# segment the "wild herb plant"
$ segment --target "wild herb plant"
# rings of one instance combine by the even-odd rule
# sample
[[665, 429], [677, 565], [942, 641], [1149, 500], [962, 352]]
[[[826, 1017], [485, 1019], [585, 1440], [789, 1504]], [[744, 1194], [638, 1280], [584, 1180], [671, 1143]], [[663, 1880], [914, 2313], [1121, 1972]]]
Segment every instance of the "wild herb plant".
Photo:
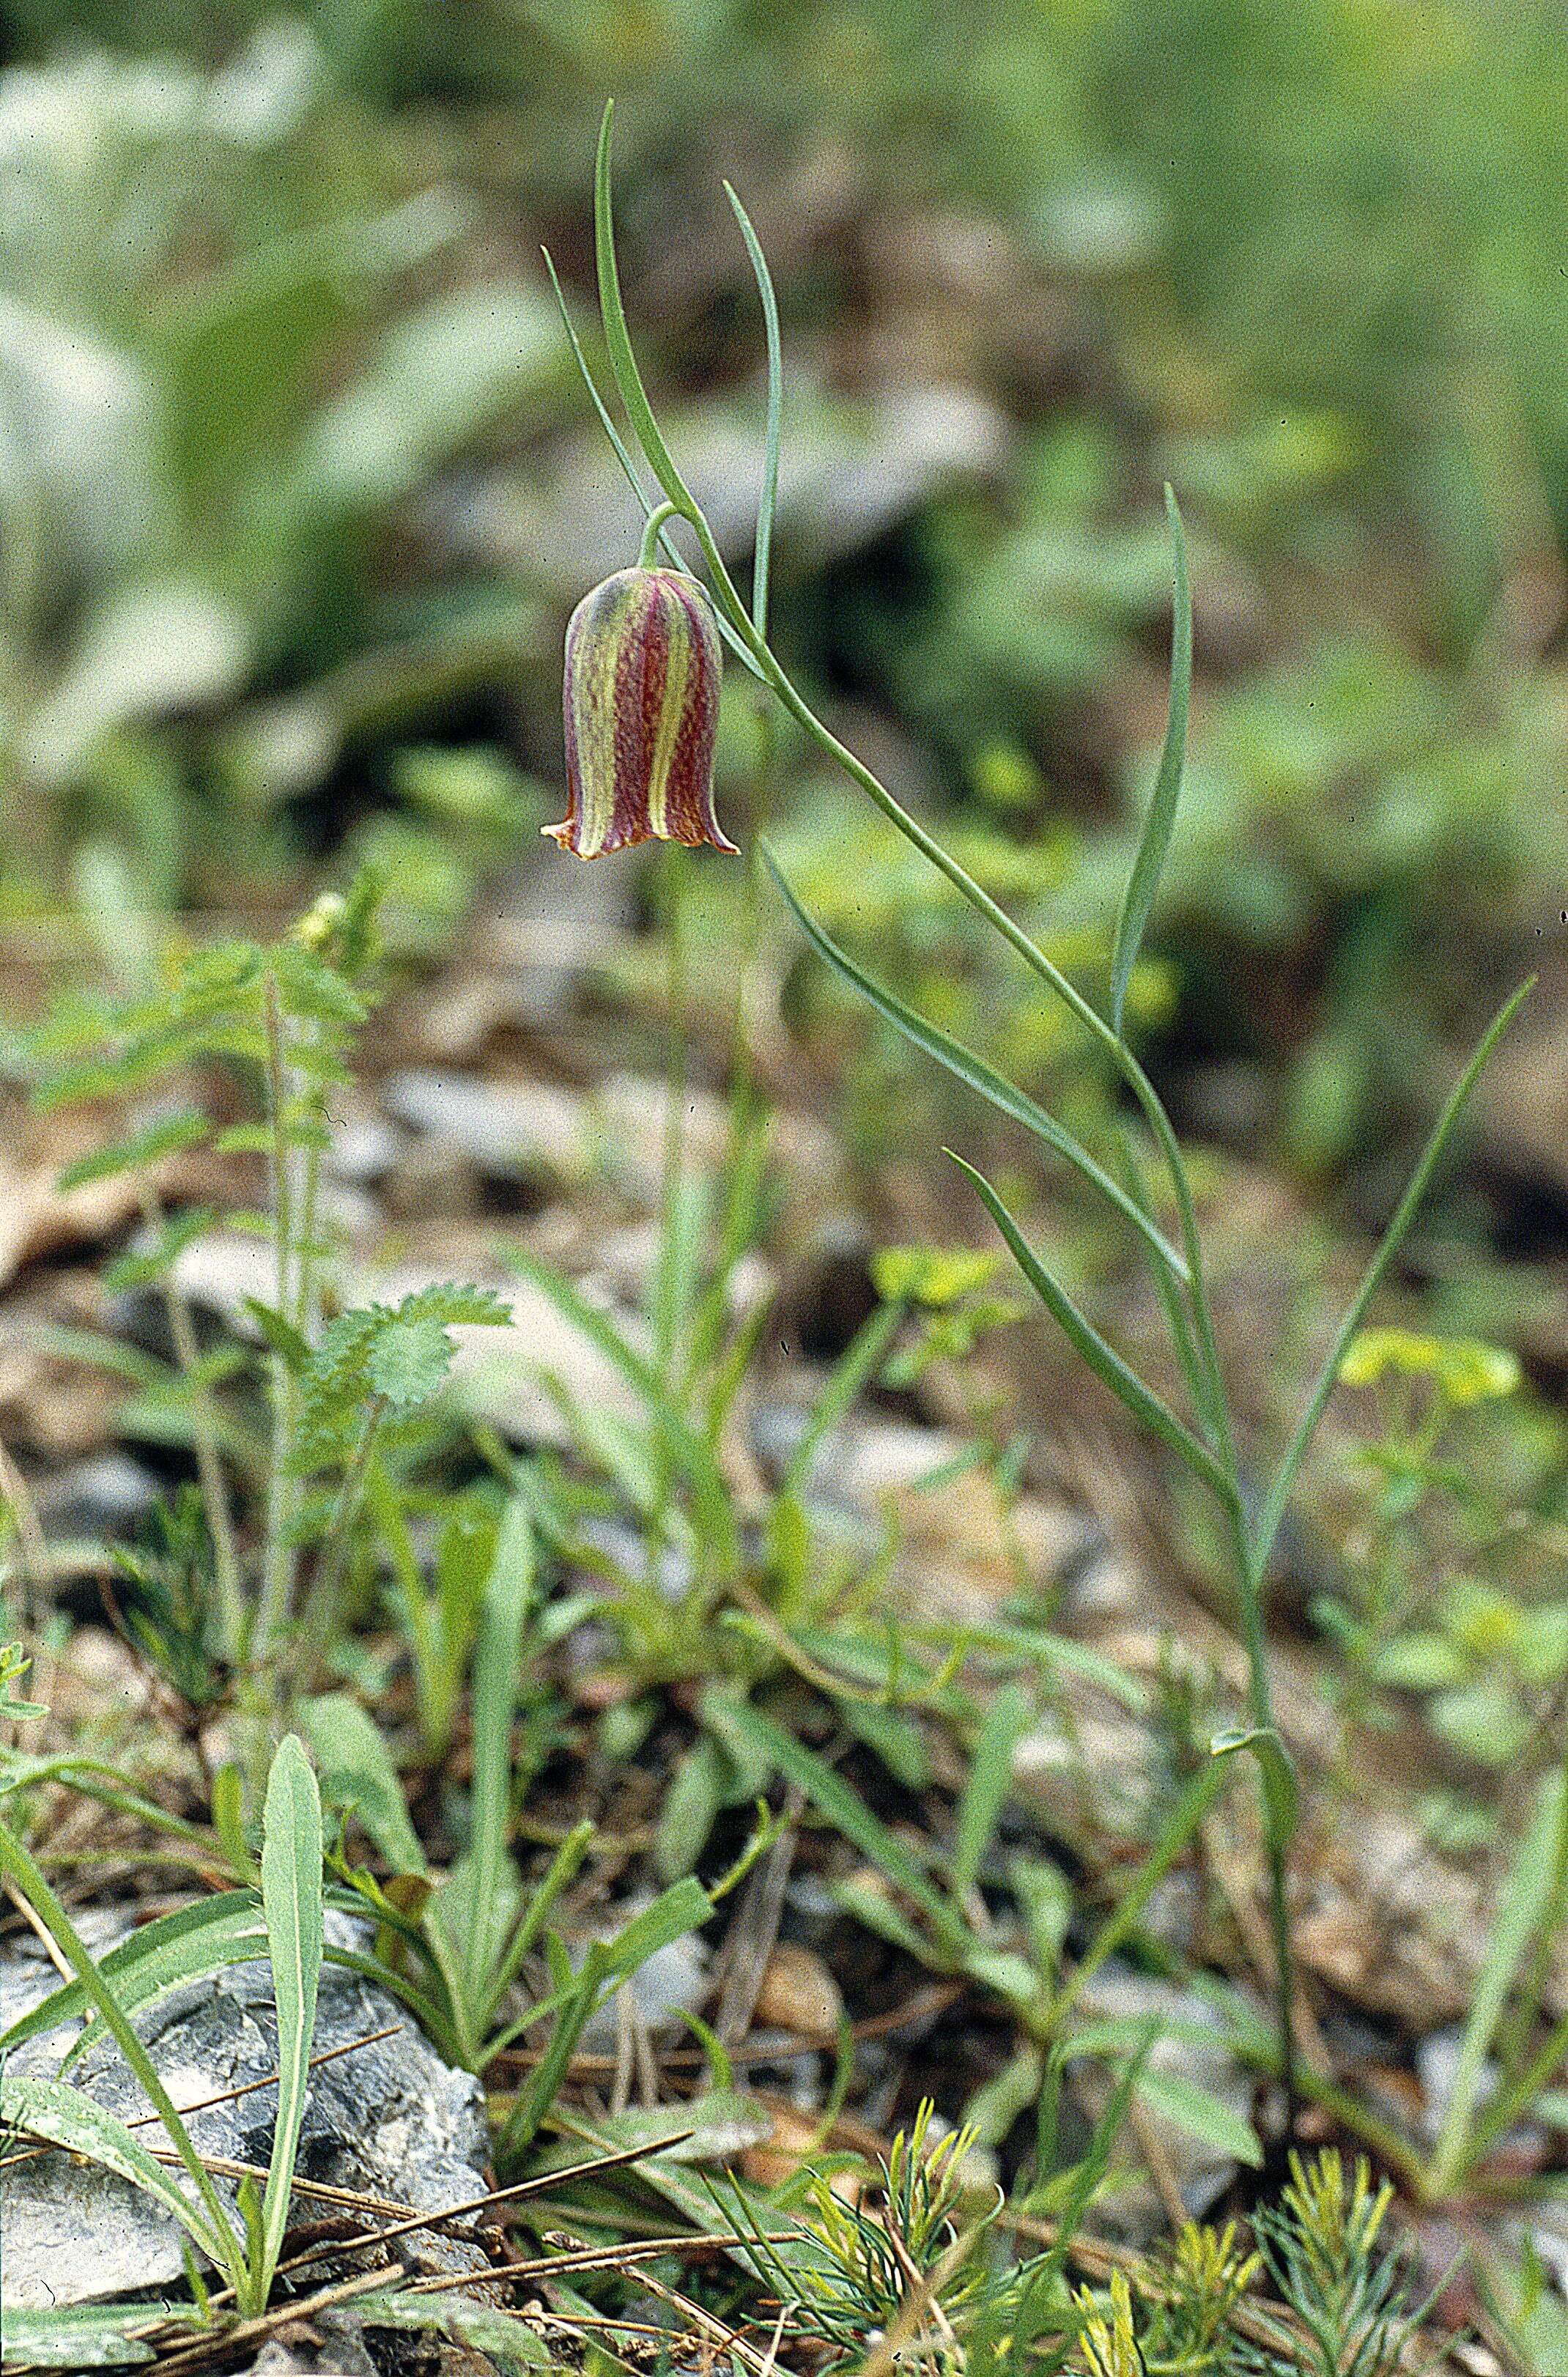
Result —
[[[195, 1453], [202, 1525], [188, 1497], [163, 1525], [164, 1543], [133, 1570], [146, 1600], [139, 1622], [144, 1645], [167, 1660], [173, 1682], [214, 1698], [217, 1661], [228, 1668], [259, 1748], [334, 1636], [344, 1569], [377, 1451], [443, 1383], [451, 1357], [451, 1325], [503, 1321], [508, 1310], [491, 1293], [454, 1284], [422, 1288], [394, 1308], [376, 1304], [333, 1312], [335, 1251], [326, 1234], [321, 1194], [330, 1093], [348, 1080], [349, 1051], [376, 996], [377, 885], [363, 876], [346, 897], [328, 893], [275, 944], [230, 941], [172, 957], [159, 984], [118, 1002], [74, 1001], [36, 1036], [43, 1107], [110, 1100], [130, 1117], [125, 1135], [66, 1169], [64, 1186], [126, 1172], [141, 1182], [147, 1241], [108, 1268], [108, 1284], [159, 1292], [174, 1358], [163, 1392]], [[247, 1316], [265, 1352], [266, 1439], [257, 1447], [250, 1425], [258, 1363], [233, 1343], [201, 1348], [178, 1268], [182, 1253], [219, 1223], [259, 1236], [273, 1248], [272, 1296], [246, 1299]], [[267, 1205], [223, 1213], [205, 1203], [164, 1212], [156, 1185], [160, 1164], [201, 1150], [265, 1165]], [[191, 1093], [213, 1072], [233, 1080], [256, 1117], [223, 1126]], [[94, 1341], [77, 1338], [72, 1350], [92, 1356]]]
[[[822, 933], [778, 879], [811, 944], [906, 1034], [1084, 1178], [1133, 1234], [1150, 1265], [1191, 1409], [1184, 1417], [1127, 1364], [1044, 1261], [991, 1183], [958, 1157], [1031, 1288], [1096, 1377], [1212, 1493], [1223, 1521], [1249, 1665], [1249, 1726], [1215, 1748], [1251, 1750], [1260, 1763], [1276, 1976], [1277, 2070], [1288, 2100], [1296, 2095], [1298, 2070], [1287, 1861], [1297, 1823], [1296, 1777], [1274, 1717], [1264, 1630], [1266, 1578], [1275, 1537], [1347, 1348], [1415, 1214], [1485, 1062], [1526, 995], [1524, 986], [1504, 1003], [1458, 1080], [1365, 1272], [1262, 1495], [1249, 1487], [1222, 1363], [1191, 1176], [1168, 1114], [1127, 1038], [1127, 996], [1171, 839], [1182, 771], [1191, 668], [1191, 604], [1184, 543], [1174, 497], [1167, 497], [1177, 573], [1168, 728], [1154, 792], [1116, 924], [1102, 1010], [819, 716], [774, 652], [766, 631], [765, 593], [777, 475], [782, 369], [776, 302], [760, 246], [740, 200], [725, 186], [757, 280], [769, 340], [768, 427], [750, 607], [738, 592], [706, 516], [670, 451], [646, 393], [620, 294], [610, 187], [612, 107], [604, 109], [595, 173], [595, 242], [601, 318], [609, 365], [635, 446], [655, 484], [650, 495], [570, 334], [598, 412], [647, 519], [642, 562], [685, 569], [667, 528], [679, 520], [696, 540], [720, 635], [802, 733], [969, 903], [1088, 1036], [1131, 1099], [1145, 1139], [1141, 1153], [1130, 1129], [1109, 1169], [1075, 1135], [984, 1061], [879, 987]], [[1173, 1239], [1145, 1175], [1151, 1154], [1176, 1218]]]

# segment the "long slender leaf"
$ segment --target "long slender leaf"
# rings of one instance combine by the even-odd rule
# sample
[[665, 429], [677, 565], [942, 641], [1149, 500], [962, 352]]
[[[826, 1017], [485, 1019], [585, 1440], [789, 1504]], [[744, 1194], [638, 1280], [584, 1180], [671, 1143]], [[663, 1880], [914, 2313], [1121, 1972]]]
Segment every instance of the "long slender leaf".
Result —
[[264, 1841], [261, 1861], [263, 1906], [269, 1939], [279, 2039], [279, 2104], [261, 2216], [261, 2266], [249, 2268], [248, 2309], [253, 2315], [264, 2309], [284, 2238], [306, 2091], [323, 1950], [322, 1825], [318, 1786], [301, 1740], [292, 1733], [284, 1738], [271, 1763], [264, 1808]]
[[947, 1953], [961, 1956], [970, 1943], [969, 1926], [944, 1899], [904, 1845], [872, 1812], [853, 1787], [822, 1759], [749, 1702], [735, 1702], [728, 1716], [735, 1731], [766, 1757], [768, 1762], [806, 1794], [819, 1810], [925, 1915]]
[[695, 503], [662, 436], [643, 384], [628, 328], [620, 288], [615, 244], [612, 189], [612, 146], [614, 101], [606, 102], [601, 123], [595, 166], [595, 249], [601, 312], [610, 366], [626, 412], [650, 466], [668, 499], [688, 515], [695, 513]]
[[36, 1862], [6, 1824], [0, 1821], [0, 1869], [25, 1897], [71, 1965], [148, 2097], [193, 2181], [220, 2251], [214, 2255], [231, 2275], [237, 2275], [242, 2256], [238, 2240], [180, 2115], [140, 2040]]
[[541, 1289], [633, 1386], [677, 1456], [691, 1485], [705, 1531], [731, 1574], [739, 1563], [740, 1542], [729, 1491], [711, 1449], [693, 1429], [665, 1392], [656, 1371], [631, 1348], [610, 1320], [585, 1299], [572, 1284], [518, 1248], [502, 1250], [509, 1266]]
[[1542, 1913], [1550, 1882], [1553, 1846], [1562, 1815], [1562, 1794], [1568, 1789], [1568, 1772], [1551, 1774], [1542, 1790], [1535, 1818], [1514, 1857], [1472, 1998], [1434, 2156], [1434, 2175], [1453, 2179], [1463, 2165], [1468, 2129], [1486, 2060], [1511, 1987]]
[[1174, 552], [1175, 581], [1171, 671], [1167, 731], [1155, 782], [1119, 917], [1111, 969], [1112, 1021], [1119, 1036], [1122, 1033], [1126, 994], [1168, 851], [1184, 765], [1191, 672], [1191, 606], [1184, 532], [1174, 493], [1167, 484], [1165, 495]]
[[1154, 1891], [1189, 1843], [1226, 1780], [1225, 1762], [1217, 1759], [1197, 1772], [1188, 1783], [1165, 1822], [1152, 1850], [1051, 2004], [1052, 2024], [1059, 2024], [1105, 1962], [1133, 1928]]
[[766, 258], [748, 215], [734, 187], [726, 181], [723, 186], [737, 221], [757, 282], [764, 319], [768, 371], [768, 382], [763, 475], [757, 518], [754, 552], [752, 620], [760, 638], [767, 635], [772, 528], [776, 498], [781, 433], [783, 378], [781, 333], [776, 296]]
[[6, 2360], [18, 2367], [56, 2368], [71, 2371], [144, 2366], [156, 2358], [151, 2345], [137, 2339], [128, 2331], [168, 2323], [195, 2326], [200, 2317], [192, 2306], [146, 2301], [138, 2303], [84, 2304], [37, 2309], [8, 2305], [4, 2313]]
[[373, 1842], [397, 1874], [423, 1874], [427, 1870], [425, 1854], [408, 1814], [401, 1786], [384, 1738], [365, 1711], [345, 1692], [319, 1695], [304, 1703], [299, 1719], [316, 1757], [328, 1799], [341, 1808], [352, 1808]]
[[1232, 1484], [1214, 1454], [1107, 1344], [1028, 1246], [1011, 1214], [983, 1175], [950, 1149], [949, 1153], [976, 1186], [1026, 1279], [1081, 1356], [1136, 1418], [1176, 1451], [1227, 1507], [1235, 1498]]
[[[547, 249], [541, 250], [554, 289], [560, 316], [580, 372], [601, 423], [629, 486], [647, 520], [655, 508], [643, 489], [631, 455], [617, 430], [594, 381], [571, 317], [554, 262]], [[720, 634], [734, 654], [759, 682], [766, 683], [764, 674], [721, 611], [716, 615]], [[660, 549], [669, 566], [693, 576], [665, 530], [660, 533]]]
[[533, 1596], [535, 1570], [533, 1523], [525, 1503], [515, 1496], [507, 1510], [482, 1597], [473, 1667], [473, 1781], [471, 1849], [473, 1875], [471, 1919], [463, 1951], [463, 1987], [470, 2007], [481, 2005], [497, 1953], [501, 1926], [496, 1918], [507, 1893], [512, 1779], [511, 1738], [518, 1700], [521, 1645]]
[[1011, 1683], [997, 1692], [987, 1710], [972, 1753], [970, 1772], [957, 1813], [952, 1878], [955, 1896], [965, 1896], [976, 1881], [978, 1869], [1011, 1787], [1014, 1751], [1032, 1717], [1031, 1701], [1019, 1686]]
[[1276, 1472], [1252, 1538], [1251, 1558], [1255, 1575], [1263, 1573], [1296, 1477], [1335, 1382], [1344, 1356], [1375, 1291], [1411, 1224], [1437, 1165], [1488, 1060], [1535, 984], [1533, 975], [1521, 984], [1503, 1004], [1483, 1035], [1443, 1108], [1396, 1209], [1349, 1305]]
[[57, 2080], [7, 2071], [0, 2084], [0, 2117], [6, 2124], [93, 2161], [145, 2192], [179, 2221], [205, 2255], [215, 2263], [223, 2260], [221, 2240], [198, 2204], [194, 2203], [171, 2170], [158, 2161], [121, 2120], [78, 2089]]
[[[141, 1927], [99, 1959], [99, 1971], [123, 2013], [130, 2013], [173, 1989], [231, 1963], [250, 1961], [265, 1953], [265, 1932], [252, 1891], [239, 1891], [214, 1895]], [[44, 2035], [89, 2012], [92, 2003], [79, 1979], [62, 1984], [0, 2033], [0, 2056], [34, 2036]], [[83, 2034], [84, 2041], [102, 2033], [99, 2022]]]
[[795, 918], [819, 955], [905, 1038], [1079, 1172], [1139, 1232], [1162, 1272], [1183, 1285], [1189, 1278], [1186, 1263], [1138, 1202], [1090, 1154], [1076, 1139], [1032, 1099], [976, 1053], [926, 1020], [869, 974], [838, 946], [802, 905], [765, 845], [763, 858]]

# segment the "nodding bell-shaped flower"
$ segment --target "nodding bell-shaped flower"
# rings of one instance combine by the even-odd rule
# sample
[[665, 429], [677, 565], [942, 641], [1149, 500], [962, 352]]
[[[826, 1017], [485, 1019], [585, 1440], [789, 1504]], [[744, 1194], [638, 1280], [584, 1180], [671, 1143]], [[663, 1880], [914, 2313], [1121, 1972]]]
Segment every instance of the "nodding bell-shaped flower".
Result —
[[585, 860], [652, 838], [735, 852], [716, 823], [712, 803], [712, 765], [723, 656], [714, 615], [706, 593], [695, 579], [675, 569], [640, 566], [611, 576], [582, 599], [569, 623], [565, 645], [564, 712], [569, 812], [563, 823], [545, 829], [566, 848]]

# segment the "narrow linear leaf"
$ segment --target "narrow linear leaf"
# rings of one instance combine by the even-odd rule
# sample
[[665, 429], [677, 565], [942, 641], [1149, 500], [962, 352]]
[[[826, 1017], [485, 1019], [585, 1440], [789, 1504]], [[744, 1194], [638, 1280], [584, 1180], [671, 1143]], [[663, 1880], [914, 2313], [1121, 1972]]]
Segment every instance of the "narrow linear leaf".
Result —
[[735, 1731], [761, 1751], [772, 1766], [806, 1794], [819, 1810], [927, 1917], [947, 1953], [961, 1954], [968, 1944], [968, 1928], [945, 1901], [904, 1845], [876, 1817], [856, 1791], [826, 1762], [750, 1703], [736, 1702], [729, 1717]]
[[999, 1196], [976, 1169], [949, 1149], [948, 1153], [973, 1182], [1028, 1282], [1082, 1356], [1141, 1424], [1148, 1427], [1181, 1457], [1227, 1507], [1232, 1499], [1233, 1487], [1217, 1460], [1184, 1423], [1137, 1376], [1095, 1329], [1031, 1249]]
[[987, 1713], [973, 1750], [970, 1773], [958, 1810], [952, 1874], [954, 1895], [964, 1895], [972, 1889], [1011, 1787], [1013, 1753], [1034, 1714], [1029, 1696], [1015, 1683], [998, 1690]]
[[0, 2081], [0, 2120], [10, 2126], [93, 2161], [145, 2192], [178, 2221], [210, 2261], [222, 2258], [218, 2238], [198, 2205], [192, 2201], [172, 2171], [162, 2165], [120, 2120], [78, 2089], [58, 2080], [7, 2072]]
[[1155, 782], [1118, 922], [1111, 973], [1112, 1021], [1118, 1036], [1122, 1033], [1127, 990], [1167, 855], [1184, 766], [1191, 672], [1191, 607], [1185, 539], [1175, 495], [1167, 484], [1165, 493], [1174, 554], [1175, 583], [1171, 670], [1167, 731]]
[[1145, 2067], [1138, 2081], [1136, 2094], [1148, 2106], [1191, 2135], [1229, 2157], [1255, 2169], [1263, 2166], [1263, 2146], [1251, 2123], [1209, 2091], [1179, 2074]]
[[776, 295], [764, 253], [747, 211], [734, 187], [726, 181], [723, 186], [737, 221], [757, 282], [765, 325], [768, 380], [763, 476], [757, 517], [754, 552], [752, 620], [760, 638], [767, 635], [772, 528], [776, 500], [782, 415], [782, 344]]
[[[542, 255], [554, 290], [560, 317], [581, 376], [622, 471], [646, 520], [655, 508], [643, 488], [630, 453], [618, 432], [593, 379], [569, 310], [557, 269], [548, 249], [542, 249]], [[715, 613], [719, 632], [728, 648], [759, 683], [767, 683], [764, 674], [721, 611]], [[660, 550], [668, 566], [694, 576], [665, 530], [660, 533]]]
[[289, 1734], [273, 1758], [265, 1798], [262, 1892], [279, 2030], [279, 2108], [261, 2215], [261, 2268], [251, 2268], [253, 2312], [264, 2309], [283, 2242], [307, 2084], [323, 1950], [322, 1825], [317, 1782], [298, 1736]]
[[151, 2062], [145, 2047], [30, 1853], [6, 1824], [0, 1821], [0, 1869], [27, 1900], [75, 1971], [85, 1992], [116, 2042], [191, 2178], [209, 2223], [216, 2258], [231, 2272], [238, 2267], [239, 2246], [218, 2195], [165, 2085]]
[[1162, 1271], [1182, 1285], [1189, 1280], [1188, 1266], [1133, 1197], [1087, 1153], [1078, 1141], [1033, 1100], [974, 1052], [926, 1020], [865, 971], [836, 944], [801, 904], [765, 844], [763, 857], [787, 905], [818, 954], [903, 1036], [1065, 1161], [1107, 1199], [1145, 1242]]
[[689, 515], [695, 508], [693, 499], [673, 460], [659, 429], [643, 384], [628, 328], [620, 287], [615, 244], [612, 189], [613, 100], [604, 109], [596, 153], [594, 196], [595, 251], [602, 319], [611, 370], [627, 413], [650, 466], [667, 497]]
[[659, 1426], [693, 1488], [704, 1528], [726, 1569], [732, 1573], [739, 1562], [740, 1542], [729, 1491], [711, 1448], [699, 1437], [668, 1396], [655, 1369], [637, 1354], [605, 1315], [588, 1303], [573, 1284], [519, 1248], [501, 1249], [509, 1267], [538, 1287], [628, 1380]]
[[1475, 1986], [1436, 2150], [1434, 2170], [1454, 2175], [1463, 2163], [1468, 2130], [1486, 2060], [1511, 1986], [1539, 1920], [1550, 1885], [1553, 1851], [1562, 1816], [1562, 1798], [1568, 1786], [1568, 1774], [1550, 1775], [1542, 1789], [1535, 1817], [1520, 1845], [1507, 1879], [1483, 1964]]
[[471, 1847], [473, 1873], [471, 1920], [463, 1949], [465, 1989], [471, 2005], [480, 2001], [497, 1948], [496, 1913], [502, 1905], [509, 1835], [511, 1792], [511, 1735], [518, 1697], [521, 1644], [533, 1595], [535, 1571], [533, 1521], [525, 1502], [515, 1497], [506, 1511], [482, 1596], [473, 1667], [473, 1787]]
[[1274, 1726], [1260, 1726], [1243, 1730], [1229, 1730], [1216, 1736], [1211, 1745], [1212, 1755], [1221, 1759], [1241, 1751], [1251, 1751], [1260, 1765], [1271, 1839], [1283, 1849], [1294, 1835], [1299, 1821], [1299, 1786], [1296, 1769], [1281, 1736]]
[[1299, 1471], [1338, 1376], [1341, 1363], [1375, 1291], [1412, 1223], [1437, 1165], [1487, 1062], [1534, 985], [1534, 976], [1524, 981], [1503, 1004], [1483, 1035], [1443, 1108], [1396, 1209], [1348, 1307], [1274, 1479], [1252, 1540], [1251, 1556], [1255, 1574], [1262, 1575]]

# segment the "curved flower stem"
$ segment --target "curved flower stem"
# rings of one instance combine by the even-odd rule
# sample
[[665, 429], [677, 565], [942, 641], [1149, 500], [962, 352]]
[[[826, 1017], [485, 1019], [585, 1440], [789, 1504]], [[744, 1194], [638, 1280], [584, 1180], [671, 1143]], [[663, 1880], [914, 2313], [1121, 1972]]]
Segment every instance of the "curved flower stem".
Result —
[[655, 566], [660, 543], [664, 526], [671, 520], [686, 516], [680, 504], [666, 501], [656, 508], [648, 517], [639, 555], [638, 568], [648, 569]]

